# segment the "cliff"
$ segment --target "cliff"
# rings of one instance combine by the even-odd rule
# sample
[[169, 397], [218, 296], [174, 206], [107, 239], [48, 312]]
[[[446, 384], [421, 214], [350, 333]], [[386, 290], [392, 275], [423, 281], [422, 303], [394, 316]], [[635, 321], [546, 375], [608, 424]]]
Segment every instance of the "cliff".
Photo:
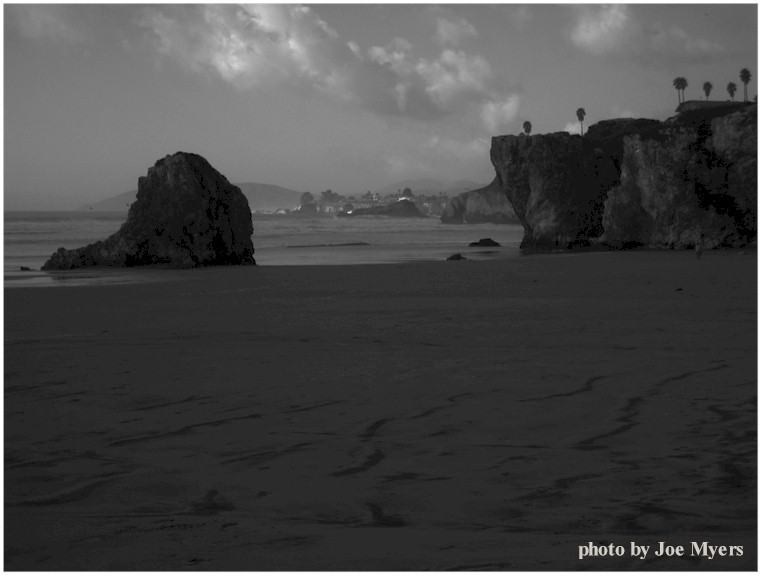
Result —
[[666, 121], [622, 119], [605, 121], [591, 126], [585, 137], [563, 133], [493, 137], [491, 157], [501, 188], [508, 198], [525, 230], [522, 247], [540, 249], [604, 246], [614, 248], [637, 246], [656, 247], [691, 247], [702, 233], [707, 246], [744, 246], [756, 238], [757, 143], [756, 136], [757, 109], [751, 105], [740, 111], [682, 114]]
[[714, 118], [706, 122], [687, 124], [677, 122], [664, 126], [658, 135], [646, 136], [636, 134], [624, 138], [624, 153], [620, 184], [609, 192], [604, 208], [602, 243], [618, 248], [625, 246], [668, 247], [692, 247], [702, 234], [705, 247], [737, 247], [747, 245], [756, 238], [757, 151], [757, 106], [749, 106], [740, 111]]
[[136, 201], [130, 207], [126, 221], [117, 232], [106, 239], [78, 249], [68, 250], [61, 248], [45, 263], [42, 270], [71, 269], [86, 267], [125, 267], [157, 264], [178, 268], [230, 264], [255, 264], [253, 256], [251, 212], [246, 198], [238, 187], [231, 184], [200, 155], [179, 152], [157, 161], [139, 181]]
[[504, 193], [497, 178], [491, 184], [485, 187], [460, 194], [452, 198], [441, 215], [441, 222], [445, 224], [466, 224], [489, 223], [503, 224], [518, 223], [519, 221], [507, 197]]
[[607, 190], [617, 182], [618, 174], [614, 164], [602, 154], [593, 153], [586, 147], [582, 137], [562, 132], [545, 135], [526, 135], [493, 137], [491, 149], [491, 160], [496, 170], [497, 177], [525, 231], [521, 246], [525, 248], [546, 249], [584, 245], [601, 234], [601, 212]]

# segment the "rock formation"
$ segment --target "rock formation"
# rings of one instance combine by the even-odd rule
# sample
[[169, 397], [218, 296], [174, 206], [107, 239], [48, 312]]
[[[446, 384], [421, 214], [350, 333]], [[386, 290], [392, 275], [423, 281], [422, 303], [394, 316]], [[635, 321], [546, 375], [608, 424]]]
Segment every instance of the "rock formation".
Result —
[[602, 246], [617, 248], [637, 246], [656, 247], [690, 247], [702, 233], [708, 246], [743, 246], [756, 238], [756, 199], [757, 179], [756, 106], [750, 105], [739, 111], [724, 114], [718, 111], [680, 115], [666, 121], [622, 119], [601, 122], [591, 126], [584, 138], [563, 133], [493, 137], [491, 157], [499, 183], [524, 227], [523, 248], [544, 249]]
[[490, 238], [483, 238], [478, 241], [473, 242], [469, 243], [469, 247], [500, 247], [501, 245], [497, 242]]
[[582, 137], [563, 132], [544, 135], [494, 136], [491, 148], [491, 159], [502, 187], [525, 230], [521, 248], [549, 249], [585, 245], [590, 238], [601, 235], [601, 208], [607, 192], [618, 180], [618, 174], [612, 162], [602, 154], [597, 154], [587, 148]]
[[234, 264], [254, 264], [252, 239], [253, 227], [248, 201], [239, 188], [231, 184], [200, 155], [179, 152], [157, 161], [144, 177], [139, 177], [137, 198], [129, 210], [127, 220], [116, 233], [102, 241], [74, 250], [59, 249], [43, 266], [43, 270], [58, 270], [88, 267], [123, 267], [147, 265], [161, 265], [174, 268]]
[[497, 178], [491, 184], [485, 187], [471, 191], [462, 193], [452, 198], [441, 215], [441, 222], [445, 224], [475, 224], [482, 223], [515, 224], [519, 221], [507, 197], [504, 193]]
[[703, 234], [705, 247], [737, 247], [747, 245], [756, 238], [757, 150], [757, 106], [749, 106], [740, 111], [694, 125], [676, 123], [664, 126], [657, 135], [634, 135], [625, 137], [621, 183], [610, 192], [604, 206], [602, 242], [613, 247], [633, 246], [690, 248]]

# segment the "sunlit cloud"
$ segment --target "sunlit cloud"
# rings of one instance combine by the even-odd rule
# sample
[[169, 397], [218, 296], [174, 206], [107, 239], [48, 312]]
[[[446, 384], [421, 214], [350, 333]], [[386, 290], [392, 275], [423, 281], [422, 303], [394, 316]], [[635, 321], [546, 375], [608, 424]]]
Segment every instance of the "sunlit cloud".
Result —
[[595, 54], [603, 54], [620, 48], [628, 39], [632, 32], [629, 9], [627, 5], [595, 6], [576, 6], [577, 18], [571, 33], [571, 40], [577, 47]]
[[430, 96], [433, 102], [442, 108], [448, 108], [453, 101], [463, 97], [480, 96], [488, 91], [492, 73], [489, 63], [481, 56], [470, 56], [462, 51], [455, 51], [448, 49], [443, 51], [438, 59], [431, 61], [420, 59], [414, 68], [425, 84], [425, 90]]
[[484, 104], [481, 111], [482, 119], [487, 129], [494, 134], [506, 132], [509, 126], [513, 124], [517, 119], [519, 110], [520, 100], [518, 96], [513, 95], [503, 101], [491, 101]]
[[597, 6], [572, 6], [575, 19], [570, 32], [570, 40], [577, 48], [595, 55], [613, 55], [621, 57], [641, 59], [648, 58], [653, 62], [659, 62], [658, 58], [696, 60], [725, 54], [726, 50], [720, 43], [706, 39], [694, 37], [677, 25], [667, 26], [660, 22], [644, 23], [637, 18], [631, 6], [622, 4]]
[[[203, 5], [179, 6], [153, 6], [144, 8], [140, 25], [148, 30], [158, 54], [195, 73], [214, 74], [242, 90], [284, 84], [319, 92], [330, 97], [382, 115], [412, 118], [424, 121], [461, 113], [496, 102], [505, 102], [512, 97], [503, 89], [484, 56], [469, 53], [455, 46], [464, 38], [476, 35], [476, 30], [468, 22], [445, 11], [432, 12], [436, 18], [438, 37], [444, 46], [435, 56], [425, 57], [417, 55], [414, 45], [404, 38], [392, 38], [387, 44], [364, 49], [354, 40], [344, 39], [310, 7], [291, 5]], [[501, 116], [497, 109], [491, 116]]]
[[479, 36], [477, 31], [472, 24], [463, 18], [459, 17], [455, 18], [450, 18], [439, 16], [436, 21], [437, 33], [437, 39], [440, 44], [444, 45], [457, 46], [466, 38]]

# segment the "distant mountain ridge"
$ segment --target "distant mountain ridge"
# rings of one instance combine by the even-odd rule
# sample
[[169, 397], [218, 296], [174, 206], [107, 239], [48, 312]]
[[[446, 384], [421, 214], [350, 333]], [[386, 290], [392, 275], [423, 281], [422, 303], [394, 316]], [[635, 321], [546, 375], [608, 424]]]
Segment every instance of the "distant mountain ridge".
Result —
[[259, 183], [239, 183], [237, 185], [242, 191], [249, 201], [250, 210], [254, 211], [261, 210], [275, 210], [281, 208], [292, 209], [300, 205], [300, 197], [304, 193], [276, 185]]
[[[238, 183], [237, 185], [247, 198], [251, 210], [274, 210], [280, 208], [293, 208], [299, 205], [301, 193], [297, 191], [276, 185], [260, 183]], [[127, 212], [130, 206], [136, 199], [137, 188], [95, 203], [80, 206], [77, 210], [84, 211], [90, 210], [100, 212]]]
[[95, 203], [82, 205], [75, 210], [86, 211], [91, 210], [99, 212], [127, 212], [130, 206], [136, 199], [137, 189], [133, 189]]
[[[247, 198], [251, 211], [272, 211], [283, 208], [292, 209], [300, 205], [301, 192], [276, 185], [250, 182], [251, 183], [236, 183]], [[422, 178], [399, 181], [375, 192], [382, 196], [396, 193], [406, 188], [410, 188], [415, 196], [426, 195], [436, 195], [443, 193], [449, 196], [455, 196], [464, 192], [484, 187], [485, 183], [479, 183], [469, 180], [461, 180], [446, 184], [434, 179]], [[94, 203], [82, 205], [76, 209], [80, 211], [113, 212], [127, 212], [130, 206], [136, 199], [137, 189], [133, 189]]]

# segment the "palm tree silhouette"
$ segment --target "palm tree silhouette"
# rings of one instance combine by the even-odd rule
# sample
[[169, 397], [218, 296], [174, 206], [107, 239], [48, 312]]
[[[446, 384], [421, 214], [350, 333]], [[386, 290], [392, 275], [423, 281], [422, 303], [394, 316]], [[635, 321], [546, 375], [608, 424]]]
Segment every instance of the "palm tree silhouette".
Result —
[[525, 121], [523, 124], [523, 129], [525, 133], [525, 134], [529, 135], [532, 129], [532, 125], [531, 124], [529, 121]]
[[580, 121], [581, 127], [581, 137], [583, 134], [583, 121], [586, 113], [584, 109], [583, 108], [579, 108], [576, 112], [578, 120]]
[[740, 79], [744, 85], [744, 102], [748, 101], [747, 89], [747, 85], [751, 79], [751, 73], [747, 68], [743, 68], [740, 72]]
[[682, 96], [685, 90], [688, 86], [687, 80], [683, 77], [676, 77], [673, 82], [674, 87], [677, 89], [678, 93], [679, 101], [679, 105], [683, 101], [685, 101], [685, 95], [682, 100]]
[[706, 81], [703, 85], [703, 90], [706, 96], [706, 101], [709, 100], [709, 95], [713, 88], [713, 84], [708, 81]]
[[678, 96], [679, 106], [681, 103], [681, 98], [682, 78], [680, 77], [676, 77], [673, 82], [674, 89], [675, 88], [676, 88]]
[[731, 82], [727, 84], [727, 91], [731, 97], [732, 101], [734, 100], [734, 96], [737, 89], [737, 87], [735, 83]]

